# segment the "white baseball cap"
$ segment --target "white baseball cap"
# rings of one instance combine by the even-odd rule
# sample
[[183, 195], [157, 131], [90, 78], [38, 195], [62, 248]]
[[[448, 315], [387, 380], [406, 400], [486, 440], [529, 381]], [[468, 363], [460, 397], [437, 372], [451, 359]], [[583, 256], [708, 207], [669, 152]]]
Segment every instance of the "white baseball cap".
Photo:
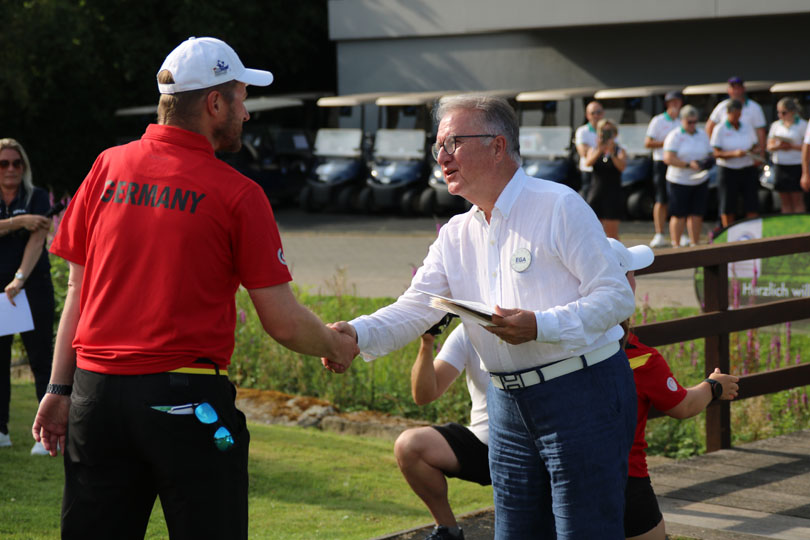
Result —
[[160, 94], [170, 94], [207, 88], [234, 80], [256, 86], [268, 86], [273, 82], [272, 72], [245, 68], [235, 51], [226, 43], [218, 39], [210, 37], [191, 37], [173, 50], [165, 59], [158, 73], [164, 70], [170, 71], [175, 82], [171, 84], [158, 84]]
[[613, 251], [616, 255], [621, 268], [626, 272], [638, 270], [649, 266], [654, 261], [654, 252], [648, 245], [639, 245], [628, 248], [624, 246], [621, 242], [612, 238], [607, 238]]

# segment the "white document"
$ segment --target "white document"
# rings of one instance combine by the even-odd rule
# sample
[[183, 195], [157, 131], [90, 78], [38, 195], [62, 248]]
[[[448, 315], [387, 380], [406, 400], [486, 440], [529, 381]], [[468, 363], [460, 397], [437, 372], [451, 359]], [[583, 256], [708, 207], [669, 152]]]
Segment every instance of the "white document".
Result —
[[437, 309], [457, 315], [464, 321], [476, 323], [485, 326], [496, 326], [492, 322], [492, 316], [496, 313], [484, 304], [479, 302], [454, 299], [415, 289], [419, 292], [430, 296], [430, 306]]
[[25, 290], [23, 288], [14, 299], [16, 306], [12, 306], [7, 296], [4, 291], [0, 291], [0, 335], [10, 335], [33, 330], [34, 326], [32, 316]]

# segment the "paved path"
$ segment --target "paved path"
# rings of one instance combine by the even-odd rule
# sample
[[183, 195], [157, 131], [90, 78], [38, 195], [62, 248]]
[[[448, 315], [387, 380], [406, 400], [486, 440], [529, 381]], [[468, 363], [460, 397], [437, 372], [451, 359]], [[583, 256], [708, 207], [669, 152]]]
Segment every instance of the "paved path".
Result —
[[[420, 265], [437, 233], [437, 227], [446, 222], [447, 218], [435, 220], [430, 218], [404, 218], [380, 216], [324, 214], [308, 214], [292, 209], [281, 209], [277, 213], [286, 258], [297, 284], [305, 286], [312, 292], [353, 294], [366, 297], [396, 297], [407, 288], [415, 268]], [[694, 290], [691, 270], [638, 277], [637, 299], [640, 304], [646, 296], [651, 307], [698, 307], [698, 302]], [[631, 222], [622, 224], [622, 240], [629, 246], [650, 242], [653, 232], [652, 222]]]
[[[788, 435], [759, 441], [681, 461], [667, 460], [662, 464], [650, 466], [650, 473], [669, 534], [702, 540], [810, 540], [810, 431], [806, 430]], [[492, 509], [488, 508], [460, 516], [459, 520], [468, 540], [492, 540], [494, 522]], [[432, 524], [380, 537], [375, 540], [421, 540], [429, 532]]]

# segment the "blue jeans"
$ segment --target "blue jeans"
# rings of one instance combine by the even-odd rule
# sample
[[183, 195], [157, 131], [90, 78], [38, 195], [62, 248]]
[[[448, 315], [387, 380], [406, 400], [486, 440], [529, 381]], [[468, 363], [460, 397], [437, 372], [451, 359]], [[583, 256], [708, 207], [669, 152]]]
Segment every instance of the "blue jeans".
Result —
[[624, 491], [627, 478], [628, 457], [635, 429], [637, 401], [632, 373], [625, 352], [621, 350], [610, 358], [595, 365], [543, 383], [517, 390], [500, 390], [490, 383], [487, 394], [490, 433], [489, 460], [494, 491], [496, 540], [545, 539], [624, 539]]

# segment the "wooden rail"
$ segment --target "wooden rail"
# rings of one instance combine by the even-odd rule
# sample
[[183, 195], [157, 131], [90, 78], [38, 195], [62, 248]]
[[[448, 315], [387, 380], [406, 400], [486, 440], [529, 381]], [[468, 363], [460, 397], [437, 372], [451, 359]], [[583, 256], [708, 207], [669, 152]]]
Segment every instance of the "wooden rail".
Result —
[[[694, 247], [687, 249], [670, 249], [658, 251], [652, 266], [635, 272], [637, 276], [700, 267], [704, 268], [704, 313], [691, 317], [637, 326], [633, 331], [643, 343], [652, 346], [670, 344], [698, 338], [705, 338], [705, 372], [707, 377], [716, 367], [728, 374], [730, 365], [729, 334], [733, 332], [790, 321], [810, 318], [810, 298], [796, 298], [728, 311], [728, 263], [731, 262], [810, 252], [810, 233], [779, 237]], [[802, 364], [766, 372], [741, 376], [738, 400], [810, 384], [810, 364]], [[726, 400], [713, 403], [707, 410], [706, 425], [707, 453], [731, 447], [730, 403]]]

